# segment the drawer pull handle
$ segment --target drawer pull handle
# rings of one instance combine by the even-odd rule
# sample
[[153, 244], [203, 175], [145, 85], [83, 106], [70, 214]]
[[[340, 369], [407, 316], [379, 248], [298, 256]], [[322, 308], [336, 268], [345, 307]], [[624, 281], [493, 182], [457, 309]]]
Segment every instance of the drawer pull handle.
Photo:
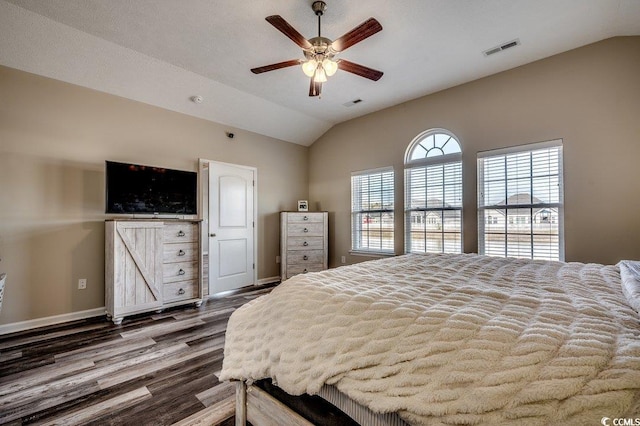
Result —
[[303, 232], [307, 233], [308, 232], [310, 231], [306, 228], [304, 228]]
[[181, 268], [178, 272], [178, 275], [185, 275], [185, 271], [182, 269]]
[[308, 256], [306, 255], [304, 255], [303, 258], [303, 260], [308, 260]]
[[178, 256], [185, 256], [185, 254], [186, 254], [184, 250], [180, 249], [178, 253]]
[[303, 219], [304, 221], [308, 221], [309, 220], [308, 216], [304, 216]]
[[308, 246], [308, 242], [304, 241], [303, 244], [303, 246]]
[[181, 295], [185, 294], [185, 290], [181, 288], [178, 290], [178, 294]]
[[185, 235], [184, 231], [180, 230], [177, 234], [178, 237], [184, 237]]
[[305, 273], [308, 273], [308, 270], [305, 268], [303, 272], [303, 273], [307, 274]]

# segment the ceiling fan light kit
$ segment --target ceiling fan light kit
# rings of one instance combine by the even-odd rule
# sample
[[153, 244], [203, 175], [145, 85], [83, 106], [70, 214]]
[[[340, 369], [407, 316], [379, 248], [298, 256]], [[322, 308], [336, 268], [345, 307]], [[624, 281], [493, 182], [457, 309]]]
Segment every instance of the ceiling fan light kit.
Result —
[[383, 72], [342, 59], [335, 58], [339, 53], [382, 30], [381, 24], [375, 19], [371, 18], [334, 41], [321, 36], [321, 18], [326, 8], [326, 3], [322, 1], [314, 1], [311, 8], [318, 17], [318, 36], [308, 40], [304, 37], [279, 15], [267, 16], [266, 20], [300, 47], [303, 51], [305, 60], [291, 60], [252, 69], [253, 74], [257, 74], [296, 65], [301, 65], [304, 74], [311, 79], [310, 83], [309, 96], [320, 96], [323, 83], [327, 81], [327, 77], [333, 76], [339, 69], [376, 81], [382, 77]]

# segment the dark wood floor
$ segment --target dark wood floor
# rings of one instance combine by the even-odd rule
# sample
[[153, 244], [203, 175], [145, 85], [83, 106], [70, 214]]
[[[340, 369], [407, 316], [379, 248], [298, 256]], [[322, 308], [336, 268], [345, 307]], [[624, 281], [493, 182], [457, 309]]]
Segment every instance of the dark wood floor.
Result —
[[152, 314], [126, 318], [119, 327], [103, 318], [85, 320], [0, 337], [0, 424], [111, 425], [232, 425], [234, 421], [234, 387], [228, 383], [219, 383], [217, 376], [222, 366], [224, 337], [228, 318], [237, 307], [271, 290], [273, 286], [257, 287], [221, 298], [207, 300], [200, 308], [189, 306]]

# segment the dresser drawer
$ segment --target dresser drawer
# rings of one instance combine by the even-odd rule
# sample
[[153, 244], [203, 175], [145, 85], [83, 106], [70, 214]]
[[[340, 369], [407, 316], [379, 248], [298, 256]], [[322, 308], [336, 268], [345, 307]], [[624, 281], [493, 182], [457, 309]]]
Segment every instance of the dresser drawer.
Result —
[[197, 279], [197, 263], [193, 262], [179, 262], [177, 263], [165, 263], [163, 266], [163, 282], [165, 283], [188, 280]]
[[181, 281], [169, 283], [163, 285], [163, 302], [171, 302], [196, 298], [198, 293], [197, 290], [197, 282], [194, 280], [189, 280], [187, 281]]
[[287, 213], [287, 223], [303, 223], [318, 222], [322, 223], [324, 217], [322, 213]]
[[323, 223], [317, 222], [312, 222], [310, 223], [292, 223], [288, 225], [287, 232], [289, 236], [323, 236], [324, 228]]
[[189, 242], [198, 242], [198, 226], [194, 223], [166, 223], [163, 232], [164, 243]]
[[310, 236], [308, 237], [291, 237], [287, 238], [287, 250], [324, 250], [324, 237], [318, 237]]
[[324, 266], [320, 262], [320, 264], [296, 265], [287, 265], [287, 279], [295, 275], [302, 274], [310, 272], [316, 272], [324, 270]]
[[324, 250], [299, 250], [294, 251], [287, 251], [287, 260], [288, 264], [292, 265], [303, 264], [323, 264], [324, 260]]
[[192, 261], [196, 261], [198, 256], [198, 248], [196, 243], [184, 242], [186, 243], [176, 243], [164, 244], [163, 255], [163, 262], [166, 263], [183, 262]]

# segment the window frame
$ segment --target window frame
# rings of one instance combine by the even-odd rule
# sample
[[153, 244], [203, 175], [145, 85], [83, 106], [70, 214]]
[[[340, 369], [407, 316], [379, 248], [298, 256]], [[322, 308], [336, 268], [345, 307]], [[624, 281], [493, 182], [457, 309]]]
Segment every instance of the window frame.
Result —
[[[395, 171], [392, 165], [378, 168], [362, 170], [351, 173], [351, 245], [350, 254], [361, 255], [384, 256], [395, 256]], [[386, 173], [391, 173], [391, 192], [392, 206], [388, 208], [362, 210], [354, 211], [355, 204], [354, 199], [354, 179], [364, 177], [362, 176], [382, 175]], [[375, 249], [363, 248], [361, 245], [357, 247], [357, 240], [356, 236], [362, 234], [362, 229], [358, 227], [358, 216], [365, 213], [384, 214], [390, 214], [392, 226], [391, 230], [392, 234], [392, 248], [388, 249]], [[382, 247], [382, 236], [380, 240]]]
[[[551, 209], [557, 209], [558, 241], [558, 259], [551, 260], [565, 261], [564, 214], [564, 166], [563, 139], [557, 139], [548, 141], [514, 146], [493, 150], [477, 152], [477, 199], [478, 253], [485, 256], [485, 237], [487, 233], [485, 229], [485, 210], [505, 210], [505, 225], [503, 233], [505, 237], [505, 257], [514, 257], [509, 254], [507, 237], [509, 224], [522, 225], [529, 225], [529, 235], [531, 239], [531, 259], [544, 259], [535, 256], [534, 226], [536, 222], [536, 216], [544, 210]], [[557, 169], [558, 182], [558, 202], [534, 202], [535, 194], [530, 194], [532, 202], [508, 204], [506, 200], [518, 194], [509, 196], [507, 190], [507, 183], [509, 179], [505, 170], [505, 194], [504, 204], [484, 204], [484, 169], [485, 159], [526, 153], [530, 153], [553, 148], [559, 148]], [[530, 220], [518, 221], [519, 217], [509, 217], [508, 210], [530, 209]], [[531, 170], [528, 179], [533, 182], [535, 176]], [[550, 220], [546, 223], [555, 224], [555, 220]], [[493, 232], [497, 235], [502, 233]], [[529, 257], [517, 256], [523, 258]], [[537, 212], [533, 212], [535, 208]]]
[[[419, 211], [424, 212], [442, 212], [441, 215], [446, 211], [459, 211], [460, 219], [459, 228], [460, 242], [459, 249], [456, 253], [464, 253], [463, 201], [464, 193], [464, 170], [462, 166], [462, 155], [463, 149], [460, 140], [455, 134], [448, 130], [443, 128], [433, 128], [422, 132], [415, 137], [408, 146], [405, 152], [404, 165], [404, 236], [405, 242], [404, 246], [405, 253], [418, 252], [422, 253], [424, 251], [416, 251], [412, 250], [411, 226], [412, 222], [412, 217], [411, 212]], [[412, 170], [424, 168], [426, 173], [428, 167], [438, 165], [446, 165], [449, 164], [455, 164], [460, 167], [460, 207], [444, 207], [445, 200], [442, 200], [444, 206], [437, 208], [411, 208], [411, 200], [410, 175]], [[438, 155], [416, 159], [411, 158], [413, 153], [420, 144], [429, 137], [438, 134], [444, 134], [455, 140], [459, 149], [459, 152]], [[442, 250], [438, 252], [427, 250], [426, 241], [424, 253], [445, 253], [451, 251], [445, 251], [445, 243], [442, 244]], [[440, 234], [441, 232], [443, 240], [446, 233], [452, 233], [446, 231], [443, 225]]]

